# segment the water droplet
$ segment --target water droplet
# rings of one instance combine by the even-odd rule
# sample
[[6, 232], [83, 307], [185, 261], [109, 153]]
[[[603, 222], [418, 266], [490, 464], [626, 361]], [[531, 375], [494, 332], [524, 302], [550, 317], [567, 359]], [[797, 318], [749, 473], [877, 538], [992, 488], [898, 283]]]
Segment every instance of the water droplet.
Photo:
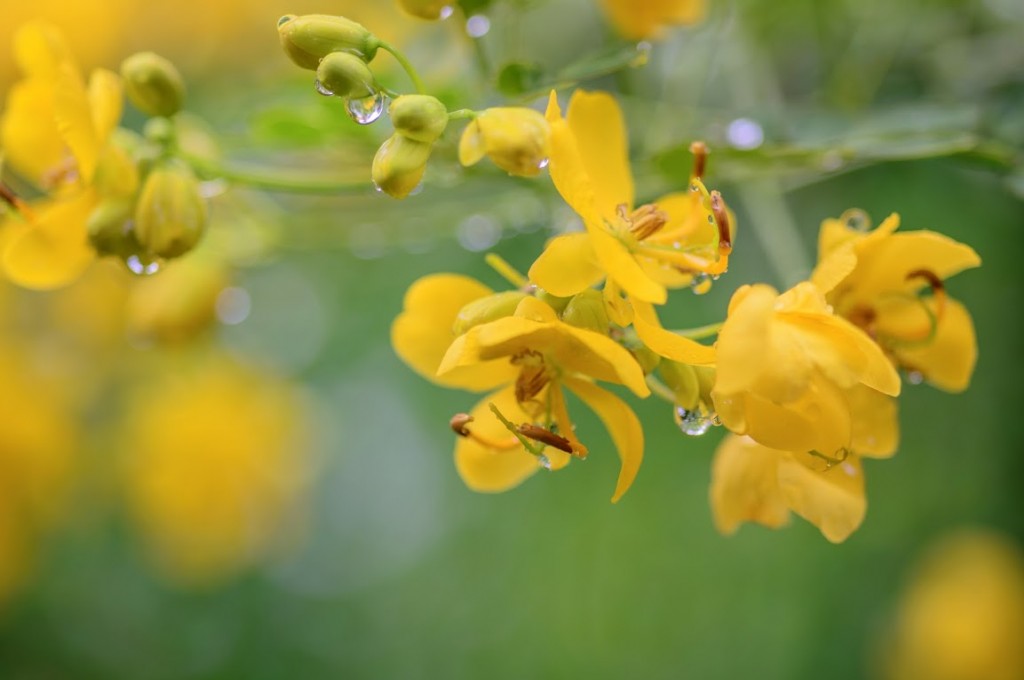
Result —
[[350, 117], [357, 123], [361, 125], [367, 125], [372, 123], [379, 119], [385, 109], [386, 103], [386, 96], [382, 93], [378, 92], [373, 95], [357, 99], [349, 99], [346, 103], [346, 109]]
[[674, 412], [674, 418], [677, 425], [682, 432], [690, 436], [700, 436], [705, 434], [715, 423], [716, 414], [705, 411], [699, 404], [698, 406], [691, 410], [686, 409], [680, 406], [676, 406]]
[[328, 96], [329, 97], [334, 95], [334, 92], [328, 88], [317, 78], [315, 81], [315, 88], [318, 93], [324, 96]]
[[441, 8], [439, 15], [440, 20], [445, 20], [452, 16], [454, 9], [452, 6], [445, 6]]
[[540, 466], [548, 470], [552, 470], [552, 464], [549, 458], [546, 455], [542, 454], [538, 456], [538, 462]]
[[924, 376], [922, 372], [913, 370], [906, 373], [906, 378], [909, 383], [915, 385], [921, 384], [924, 380]]
[[641, 41], [636, 46], [637, 55], [630, 60], [629, 65], [634, 68], [638, 68], [646, 65], [649, 61], [652, 48], [652, 44], [647, 41]]
[[549, 158], [542, 158], [538, 163], [538, 169], [542, 169], [546, 168], [549, 164], [550, 160]]
[[469, 36], [473, 38], [481, 38], [489, 32], [491, 25], [490, 21], [485, 15], [473, 15], [466, 21], [466, 31]]
[[145, 255], [132, 254], [125, 258], [124, 262], [127, 268], [134, 274], [140, 276], [149, 276], [157, 273], [160, 269], [160, 261]]
[[280, 17], [277, 23], [277, 26], [280, 27], [294, 19], [296, 15], [285, 15]]
[[743, 150], [749, 150], [758, 148], [763, 144], [764, 138], [764, 133], [760, 124], [753, 120], [748, 118], [739, 118], [732, 121], [727, 127], [726, 136], [730, 144], [735, 148]]
[[862, 210], [856, 209], [852, 209], [845, 212], [843, 216], [843, 220], [848, 228], [856, 231], [865, 232], [870, 231], [871, 227], [871, 218]]
[[708, 274], [702, 272], [694, 274], [690, 284], [690, 288], [695, 295], [702, 295], [707, 293], [712, 287], [712, 279]]

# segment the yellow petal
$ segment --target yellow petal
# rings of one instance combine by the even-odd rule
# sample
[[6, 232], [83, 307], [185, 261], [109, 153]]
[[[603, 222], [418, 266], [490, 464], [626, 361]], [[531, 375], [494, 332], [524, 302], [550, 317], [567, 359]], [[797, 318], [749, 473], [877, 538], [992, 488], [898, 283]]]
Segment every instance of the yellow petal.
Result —
[[643, 459], [644, 437], [642, 427], [636, 415], [626, 403], [611, 393], [585, 381], [569, 378], [563, 382], [570, 389], [599, 416], [611, 436], [621, 462], [620, 472], [611, 501], [616, 503], [632, 484], [638, 472]]
[[14, 35], [13, 42], [15, 58], [20, 68], [28, 77], [55, 80], [60, 64], [70, 60], [71, 56], [60, 30], [51, 24], [41, 21], [34, 21], [20, 27]]
[[718, 445], [712, 464], [712, 474], [709, 494], [714, 523], [719, 532], [728, 535], [734, 533], [743, 522], [753, 521], [771, 528], [778, 528], [788, 524], [789, 512], [779, 489], [777, 472], [779, 463], [786, 454], [760, 445], [749, 438], [730, 434]]
[[553, 90], [550, 95], [546, 115], [550, 128], [551, 155], [549, 165], [549, 173], [556, 188], [564, 200], [586, 221], [600, 226], [602, 218], [596, 207], [594, 189], [590, 178], [583, 163], [576, 139], [566, 120], [562, 116], [556, 94]]
[[47, 173], [60, 163], [66, 157], [66, 147], [58, 132], [54, 116], [54, 89], [52, 84], [38, 80], [26, 80], [15, 84], [9, 91], [6, 107], [0, 127], [0, 144], [4, 152], [6, 163], [37, 185], [42, 184]]
[[529, 277], [531, 281], [546, 291], [556, 296], [569, 297], [598, 283], [606, 274], [597, 262], [587, 233], [572, 233], [559, 236], [549, 241], [542, 253], [529, 270]]
[[[492, 493], [504, 491], [516, 486], [541, 468], [539, 459], [525, 450], [518, 442], [508, 448], [500, 449], [488, 448], [472, 437], [458, 437], [455, 448], [455, 462], [458, 473], [469, 488], [475, 491]], [[488, 440], [501, 441], [515, 441], [513, 436], [491, 411], [489, 406], [492, 402], [511, 422], [528, 422], [533, 419], [520, 408], [515, 398], [515, 386], [509, 386], [486, 397], [473, 408], [470, 414], [475, 419], [468, 427]]]
[[914, 290], [923, 287], [924, 283], [920, 278], [907, 281], [907, 274], [919, 270], [927, 270], [937, 275], [940, 279], [945, 279], [965, 269], [980, 266], [981, 259], [973, 249], [942, 234], [928, 231], [915, 231], [894, 234], [886, 238], [873, 241], [858, 249], [858, 267], [845, 283], [851, 287], [856, 301], [872, 302], [877, 297], [891, 291]]
[[464, 166], [470, 166], [475, 164], [481, 160], [486, 153], [482, 136], [478, 122], [473, 120], [464, 129], [459, 141], [458, 154], [460, 163]]
[[657, 304], [663, 304], [667, 299], [667, 292], [665, 286], [652, 278], [644, 269], [621, 241], [607, 232], [603, 227], [585, 219], [585, 224], [590, 235], [592, 247], [599, 262], [612, 280], [633, 297]]
[[603, 92], [588, 92], [578, 89], [570, 99], [566, 120], [575, 140], [583, 171], [587, 174], [594, 193], [594, 201], [599, 216], [609, 218], [615, 215], [616, 205], [625, 204], [631, 210], [634, 200], [634, 186], [629, 164], [626, 126], [619, 106], [612, 96]]
[[858, 455], [876, 458], [887, 458], [894, 455], [898, 446], [899, 432], [896, 400], [868, 387], [859, 386], [847, 391], [846, 395], [852, 418], [851, 449]]
[[666, 330], [661, 325], [654, 307], [650, 303], [639, 300], [633, 300], [634, 317], [633, 323], [639, 337], [647, 347], [660, 356], [687, 364], [698, 365], [710, 365], [716, 362], [716, 354], [714, 347], [704, 345]]
[[780, 461], [778, 469], [779, 488], [786, 504], [796, 513], [819, 528], [822, 534], [832, 543], [841, 543], [862, 524], [866, 511], [863, 470], [859, 458], [854, 455], [825, 471], [822, 461], [806, 454], [793, 454]]
[[[929, 342], [919, 346], [897, 347], [894, 351], [900, 364], [921, 373], [927, 381], [939, 388], [951, 392], [960, 392], [966, 390], [970, 383], [977, 357], [977, 343], [972, 318], [964, 306], [956, 300], [947, 299], [945, 312], [936, 330], [935, 337]], [[935, 306], [930, 300], [928, 305]]]
[[84, 184], [88, 185], [92, 180], [100, 150], [100, 142], [97, 136], [87, 91], [79, 73], [71, 64], [65, 63], [59, 68], [54, 99], [54, 113], [59, 133], [77, 162], [78, 172]]
[[853, 209], [843, 214], [840, 218], [828, 218], [822, 222], [819, 233], [818, 252], [819, 262], [824, 260], [831, 254], [840, 248], [856, 246], [885, 238], [897, 230], [900, 224], [900, 216], [896, 213], [892, 213], [877, 227], [869, 232], [849, 226], [848, 220], [853, 218], [868, 220], [867, 216], [858, 209]]
[[855, 269], [857, 262], [857, 257], [852, 243], [836, 248], [827, 254], [817, 265], [811, 275], [810, 280], [823, 294], [829, 293]]
[[24, 287], [36, 289], [51, 289], [66, 285], [79, 277], [95, 258], [95, 252], [88, 243], [86, 232], [86, 221], [97, 201], [92, 192], [77, 192], [72, 198], [60, 199], [35, 209], [34, 223], [27, 225], [18, 224], [18, 232], [12, 235], [3, 254], [3, 264], [6, 275], [13, 282]]
[[452, 371], [440, 377], [435, 372], [454, 338], [452, 327], [460, 309], [468, 303], [491, 294], [490, 289], [471, 278], [452, 274], [437, 274], [424, 277], [415, 282], [406, 293], [403, 312], [395, 319], [391, 331], [392, 344], [399, 357], [416, 372], [429, 380], [448, 386], [481, 392], [514, 380], [517, 371], [506, 361], [490, 362]]
[[657, 38], [667, 25], [696, 23], [704, 17], [706, 0], [645, 0], [641, 2], [634, 0], [603, 0], [602, 4], [610, 20], [622, 36], [629, 39]]
[[119, 76], [105, 69], [95, 69], [90, 76], [88, 95], [89, 105], [92, 116], [96, 137], [100, 144], [105, 144], [120, 121], [123, 105], [123, 95], [121, 83]]
[[634, 318], [634, 314], [632, 306], [626, 298], [622, 296], [621, 290], [614, 281], [607, 281], [603, 289], [603, 295], [610, 321], [620, 326], [625, 327], [631, 324]]

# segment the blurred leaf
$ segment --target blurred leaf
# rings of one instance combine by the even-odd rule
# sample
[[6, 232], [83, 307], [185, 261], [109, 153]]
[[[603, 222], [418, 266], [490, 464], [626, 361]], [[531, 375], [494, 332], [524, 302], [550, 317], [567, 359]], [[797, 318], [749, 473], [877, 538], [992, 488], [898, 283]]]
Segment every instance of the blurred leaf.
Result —
[[506, 96], [511, 97], [518, 96], [530, 91], [538, 89], [544, 75], [542, 67], [536, 63], [512, 62], [504, 65], [500, 70], [497, 79], [497, 89]]
[[545, 83], [525, 92], [522, 98], [529, 99], [544, 95], [552, 89], [564, 89], [583, 81], [592, 79], [620, 71], [627, 68], [637, 68], [645, 65], [648, 59], [649, 47], [645, 44], [637, 45], [629, 44], [625, 46], [619, 45], [612, 48], [586, 56], [564, 68]]

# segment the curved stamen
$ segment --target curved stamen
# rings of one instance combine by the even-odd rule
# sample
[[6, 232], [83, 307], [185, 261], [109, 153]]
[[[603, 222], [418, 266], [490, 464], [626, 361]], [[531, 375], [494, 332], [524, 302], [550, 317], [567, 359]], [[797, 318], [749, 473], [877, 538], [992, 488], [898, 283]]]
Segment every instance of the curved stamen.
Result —
[[709, 149], [705, 143], [701, 141], [695, 141], [690, 145], [689, 150], [694, 157], [694, 161], [692, 173], [692, 177], [698, 179], [702, 179], [706, 168], [706, 163], [709, 153]]
[[462, 437], [470, 438], [484, 446], [491, 449], [502, 450], [507, 450], [513, 448], [520, 443], [519, 439], [515, 437], [503, 440], [495, 440], [470, 430], [467, 425], [475, 420], [473, 416], [465, 413], [456, 413], [450, 420], [449, 424], [454, 433]]
[[938, 324], [942, 319], [944, 315], [948, 298], [946, 292], [945, 286], [942, 280], [935, 272], [925, 269], [910, 271], [904, 279], [908, 281], [917, 278], [922, 278], [927, 282], [931, 290], [933, 299], [935, 304], [935, 323]]
[[517, 429], [519, 433], [531, 439], [553, 447], [570, 454], [574, 453], [573, 446], [569, 440], [547, 429], [531, 423], [521, 423]]
[[719, 191], [715, 190], [710, 193], [711, 199], [711, 206], [715, 222], [718, 229], [718, 252], [723, 256], [731, 253], [732, 247], [731, 225], [727, 209], [724, 201]]

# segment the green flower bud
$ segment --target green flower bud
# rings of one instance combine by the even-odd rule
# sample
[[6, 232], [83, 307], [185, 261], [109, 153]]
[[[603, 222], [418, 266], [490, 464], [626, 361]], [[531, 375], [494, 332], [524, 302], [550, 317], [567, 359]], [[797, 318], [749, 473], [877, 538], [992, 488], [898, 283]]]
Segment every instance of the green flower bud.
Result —
[[401, 96], [394, 100], [389, 109], [389, 115], [396, 132], [416, 141], [429, 143], [437, 140], [443, 134], [448, 122], [448, 113], [446, 107], [437, 99], [431, 96], [414, 94]]
[[197, 179], [188, 165], [176, 159], [159, 162], [151, 171], [144, 184], [136, 206], [134, 232], [139, 243], [146, 253], [163, 258], [177, 257], [191, 250], [199, 241], [205, 231], [207, 222], [207, 205], [200, 192]]
[[652, 373], [661, 361], [661, 357], [641, 343], [640, 345], [633, 347], [629, 347], [630, 351], [641, 367], [644, 374], [648, 375]]
[[701, 402], [700, 386], [694, 366], [666, 359], [661, 362], [658, 368], [659, 374], [664, 383], [675, 393], [675, 403], [687, 409], [693, 409]]
[[330, 53], [340, 51], [349, 52], [368, 62], [374, 58], [379, 43], [369, 30], [354, 21], [341, 17], [318, 14], [300, 16], [292, 15], [283, 16], [278, 22], [279, 37], [283, 48], [291, 60], [300, 67], [311, 70], [317, 70], [320, 61]]
[[325, 94], [354, 99], [361, 99], [375, 94], [374, 76], [364, 61], [357, 56], [347, 52], [332, 52], [322, 59], [317, 68], [317, 77], [318, 89], [321, 93]]
[[396, 133], [384, 142], [378, 150], [374, 158], [371, 171], [372, 179], [377, 188], [396, 198], [404, 198], [421, 182], [432, 148], [432, 144], [415, 141]]
[[607, 335], [610, 323], [603, 294], [599, 291], [592, 289], [587, 289], [572, 297], [561, 316], [563, 321], [576, 327], [593, 331]]
[[102, 255], [115, 255], [122, 256], [130, 253], [133, 247], [137, 245], [130, 229], [130, 221], [132, 217], [133, 207], [132, 201], [122, 198], [106, 199], [99, 203], [90, 214], [86, 223], [88, 238], [91, 245]]
[[170, 61], [151, 52], [141, 52], [130, 56], [122, 62], [120, 70], [124, 85], [126, 95], [136, 108], [149, 116], [172, 116], [182, 109], [185, 93], [184, 83], [178, 71]]
[[507, 291], [487, 296], [473, 301], [464, 306], [457, 314], [452, 330], [455, 335], [461, 335], [475, 326], [512, 315], [519, 304], [528, 295], [521, 291]]
[[497, 165], [512, 175], [531, 177], [538, 175], [547, 164], [551, 152], [550, 127], [543, 114], [531, 109], [520, 107], [499, 107], [487, 109], [476, 116], [466, 127], [460, 140], [458, 152], [460, 162], [465, 166], [474, 165], [486, 155]]
[[454, 0], [399, 0], [399, 3], [403, 10], [412, 15], [423, 19], [434, 20], [445, 18], [451, 14], [451, 6]]

